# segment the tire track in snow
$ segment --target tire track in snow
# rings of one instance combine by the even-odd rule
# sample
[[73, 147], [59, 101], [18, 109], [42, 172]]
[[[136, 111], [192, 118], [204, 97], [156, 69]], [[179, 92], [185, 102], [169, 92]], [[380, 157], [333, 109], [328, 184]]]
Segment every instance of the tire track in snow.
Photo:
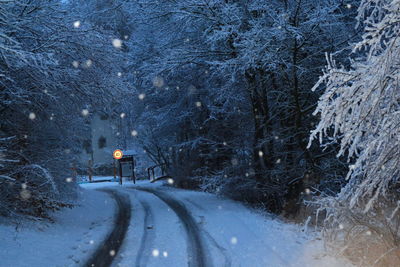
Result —
[[[218, 243], [212, 235], [207, 231], [206, 231], [204, 227], [202, 227], [201, 231], [205, 234], [212, 244], [212, 245], [218, 249], [222, 255], [223, 255], [225, 264], [224, 265], [225, 267], [229, 267], [232, 266], [232, 262], [230, 258], [227, 253], [227, 251], [225, 248], [218, 244]], [[206, 210], [201, 206], [191, 200], [187, 198], [185, 198], [185, 200], [198, 209], [204, 212], [206, 212]]]
[[131, 205], [129, 197], [126, 195], [111, 189], [105, 189], [103, 190], [99, 190], [107, 193], [111, 195], [116, 202], [117, 206], [117, 210], [116, 215], [114, 219], [114, 224], [113, 228], [107, 237], [101, 245], [97, 249], [84, 266], [91, 267], [107, 267], [111, 265], [119, 250], [121, 246], [125, 236], [127, 232], [130, 221], [131, 215]]
[[[225, 262], [225, 267], [227, 266], [231, 266], [232, 262], [226, 252], [227, 250], [219, 245], [213, 237], [208, 232], [203, 229], [205, 234], [206, 234], [218, 249], [222, 252], [225, 257], [226, 261]], [[273, 249], [272, 249], [268, 243], [262, 242], [262, 245], [267, 249], [275, 256], [277, 260], [281, 262], [281, 265], [278, 266], [290, 266], [290, 264], [279, 254]], [[248, 233], [253, 236], [253, 240], [258, 240], [259, 236], [257, 236], [254, 232], [250, 230], [252, 228], [247, 227], [244, 223], [241, 218], [235, 216], [235, 222], [239, 222], [243, 225], [242, 229], [247, 229]], [[187, 198], [185, 198], [186, 201], [190, 203], [197, 208], [205, 212], [206, 211], [202, 206]]]
[[135, 189], [147, 192], [153, 194], [167, 204], [177, 215], [181, 221], [185, 229], [188, 241], [188, 263], [189, 267], [200, 267], [211, 266], [206, 257], [206, 250], [204, 245], [200, 234], [200, 230], [195, 220], [190, 213], [186, 208], [183, 203], [173, 198], [168, 194], [160, 191], [149, 188], [139, 187], [135, 187]]
[[153, 215], [151, 211], [150, 207], [147, 202], [140, 200], [139, 201], [144, 209], [143, 230], [143, 234], [141, 240], [141, 242], [136, 259], [135, 264], [136, 267], [145, 266], [148, 261], [149, 255], [146, 251], [150, 251], [149, 247], [153, 242], [154, 238], [154, 234], [153, 233], [149, 234], [149, 229], [147, 228], [150, 224], [154, 227]]

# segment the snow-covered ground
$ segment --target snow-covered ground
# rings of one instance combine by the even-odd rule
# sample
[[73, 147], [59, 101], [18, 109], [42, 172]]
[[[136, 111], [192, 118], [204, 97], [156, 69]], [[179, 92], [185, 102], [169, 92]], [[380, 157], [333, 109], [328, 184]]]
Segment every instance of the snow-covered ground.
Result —
[[[312, 267], [323, 266], [332, 267], [339, 266], [343, 267], [352, 265], [343, 259], [336, 259], [325, 254], [322, 241], [317, 238], [318, 235], [310, 230], [306, 234], [301, 226], [286, 223], [267, 215], [250, 209], [238, 202], [216, 196], [212, 194], [178, 189], [164, 185], [162, 181], [151, 183], [144, 181], [140, 181], [135, 185], [129, 182], [118, 189], [130, 196], [133, 212], [132, 221], [122, 248], [114, 261], [116, 266], [143, 266], [187, 266], [188, 259], [191, 255], [187, 251], [187, 243], [184, 226], [175, 212], [163, 201], [155, 195], [138, 189], [149, 188], [166, 194], [183, 204], [190, 212], [192, 216], [199, 226], [200, 233], [205, 245], [206, 256], [213, 266], [307, 266]], [[86, 188], [116, 187], [116, 183], [108, 183], [84, 184]]]
[[[151, 187], [164, 192], [185, 205], [200, 227], [200, 231], [206, 247], [206, 256], [213, 266], [323, 266], [352, 266], [347, 262], [325, 255], [322, 241], [316, 239], [317, 235], [311, 232], [304, 233], [302, 227], [285, 223], [249, 209], [240, 203], [231, 200], [218, 197], [212, 194], [177, 189], [159, 185], [163, 183], [151, 184], [147, 182], [140, 182], [129, 189], [124, 189], [133, 191], [131, 197], [137, 216], [133, 216], [134, 222], [130, 230], [123, 254], [116, 262], [123, 266], [130, 266], [131, 262], [138, 257], [137, 252], [137, 240], [145, 235], [148, 241], [140, 257], [144, 258], [143, 263], [135, 266], [184, 266], [187, 261], [186, 244], [184, 239], [185, 235], [182, 224], [174, 212], [162, 201], [150, 193], [132, 189], [132, 188]], [[151, 219], [147, 219], [147, 223], [152, 229], [146, 229], [144, 217], [146, 207], [150, 209]]]
[[112, 227], [115, 208], [114, 200], [105, 193], [93, 190], [82, 190], [80, 192], [80, 197], [78, 201], [78, 205], [71, 209], [64, 209], [53, 214], [56, 223], [30, 222], [25, 222], [18, 226], [7, 224], [3, 221], [0, 224], [0, 266], [15, 267], [41, 267], [50, 266], [54, 267], [69, 266], [81, 266], [88, 258], [102, 241]]
[[82, 192], [81, 205], [71, 210], [63, 210], [55, 214], [56, 223], [44, 225], [36, 223], [30, 223], [15, 231], [15, 225], [0, 225], [0, 266], [81, 266], [110, 232], [116, 207], [109, 195], [95, 189], [109, 188], [129, 197], [131, 204], [132, 215], [129, 227], [121, 248], [115, 256], [113, 266], [189, 266], [202, 266], [202, 264], [209, 266], [315, 266], [352, 266], [347, 262], [325, 255], [322, 242], [316, 238], [316, 234], [309, 231], [304, 234], [302, 227], [286, 223], [265, 214], [252, 210], [237, 202], [206, 193], [182, 190], [167, 186], [161, 181], [154, 183], [139, 181], [136, 185], [125, 181], [122, 187], [116, 182], [81, 184]]

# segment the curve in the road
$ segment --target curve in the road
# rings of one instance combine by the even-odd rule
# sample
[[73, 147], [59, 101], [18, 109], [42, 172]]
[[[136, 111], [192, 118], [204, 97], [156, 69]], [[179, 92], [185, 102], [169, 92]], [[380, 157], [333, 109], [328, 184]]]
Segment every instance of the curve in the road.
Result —
[[189, 253], [188, 258], [188, 263], [189, 267], [202, 267], [211, 265], [208, 261], [206, 257], [206, 250], [202, 240], [199, 228], [195, 220], [190, 213], [186, 208], [184, 204], [175, 199], [168, 194], [160, 191], [149, 188], [139, 187], [134, 187], [136, 189], [154, 194], [156, 196], [168, 205], [177, 215], [181, 221], [185, 229], [187, 235], [188, 241], [188, 247]]
[[117, 213], [115, 217], [113, 229], [107, 237], [105, 241], [100, 245], [92, 256], [87, 262], [84, 266], [91, 267], [103, 267], [110, 266], [113, 260], [116, 256], [128, 229], [129, 224], [131, 215], [131, 204], [128, 196], [114, 190], [108, 189], [102, 190], [103, 191], [111, 195], [115, 200], [117, 204]]

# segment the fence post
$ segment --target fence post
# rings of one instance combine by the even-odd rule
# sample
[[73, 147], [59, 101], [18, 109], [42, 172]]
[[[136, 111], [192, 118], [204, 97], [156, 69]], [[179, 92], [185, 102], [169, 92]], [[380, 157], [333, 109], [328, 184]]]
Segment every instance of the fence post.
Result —
[[119, 171], [120, 180], [119, 178], [119, 184], [122, 185], [122, 168], [121, 163], [122, 162], [118, 161]]
[[88, 163], [88, 170], [89, 182], [92, 182], [92, 160], [89, 160]]
[[115, 158], [113, 161], [113, 170], [114, 182], [116, 179], [116, 167]]

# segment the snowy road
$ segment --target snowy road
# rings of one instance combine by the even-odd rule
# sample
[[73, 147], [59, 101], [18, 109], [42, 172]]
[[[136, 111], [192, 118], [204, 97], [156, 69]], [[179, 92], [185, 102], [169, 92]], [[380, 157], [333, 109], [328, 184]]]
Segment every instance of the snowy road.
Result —
[[[211, 194], [177, 189], [172, 187], [156, 185], [144, 182], [138, 185], [112, 186], [108, 188], [115, 198], [119, 207], [116, 218], [114, 229], [111, 234], [118, 229], [126, 234], [118, 236], [118, 243], [108, 237], [106, 241], [92, 258], [97, 261], [94, 266], [209, 266], [317, 266], [340, 266], [339, 262], [329, 257], [324, 257], [321, 263], [321, 257], [316, 255], [320, 252], [319, 244], [311, 242], [298, 226], [286, 224], [251, 210], [239, 203], [218, 197]], [[132, 208], [132, 215], [129, 222], [129, 212]], [[113, 251], [110, 256], [108, 250]]]
[[109, 234], [107, 238], [98, 248], [86, 264], [86, 266], [110, 266], [113, 261], [115, 254], [118, 253], [119, 249], [122, 244], [129, 226], [131, 215], [131, 206], [130, 201], [126, 194], [122, 194], [116, 190], [105, 189], [101, 191], [103, 191], [110, 194], [114, 199], [117, 205], [117, 209], [115, 218], [114, 222], [114, 226], [112, 230]]
[[311, 229], [306, 229], [302, 226], [286, 223], [268, 214], [251, 209], [238, 202], [207, 193], [179, 189], [164, 185], [161, 181], [153, 184], [146, 181], [140, 181], [135, 185], [126, 182], [122, 187], [115, 182], [92, 183], [82, 184], [77, 202], [73, 209], [64, 209], [53, 213], [54, 223], [24, 221], [17, 229], [14, 224], [0, 224], [0, 266], [28, 267], [65, 267], [86, 266], [157, 267], [204, 266], [227, 267], [231, 266], [268, 267], [294, 266], [305, 267], [343, 267], [352, 265], [327, 255], [323, 249], [323, 243]]
[[[204, 245], [202, 240], [200, 231], [197, 223], [190, 213], [183, 204], [167, 194], [158, 190], [147, 188], [141, 188], [139, 187], [135, 190], [140, 190], [154, 194], [156, 196], [167, 204], [176, 214], [180, 219], [183, 226], [184, 226], [187, 238], [188, 256], [188, 266], [192, 267], [210, 266], [207, 262], [206, 253], [206, 249]], [[142, 202], [142, 206], [143, 205], [148, 207], [148, 204]], [[144, 239], [144, 243], [148, 240]]]

